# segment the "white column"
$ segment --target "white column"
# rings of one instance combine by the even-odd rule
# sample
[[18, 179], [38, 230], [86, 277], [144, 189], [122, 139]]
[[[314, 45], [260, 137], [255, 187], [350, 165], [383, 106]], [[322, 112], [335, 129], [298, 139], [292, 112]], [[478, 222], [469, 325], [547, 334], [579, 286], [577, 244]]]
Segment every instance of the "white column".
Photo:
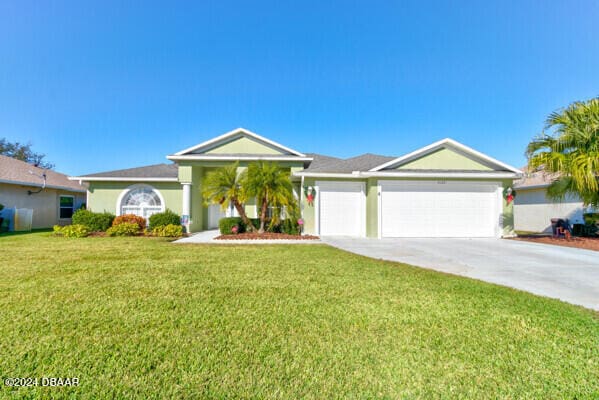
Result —
[[190, 218], [191, 210], [191, 183], [182, 183], [183, 188], [182, 199], [182, 217], [185, 221], [184, 225], [187, 233], [189, 233]]

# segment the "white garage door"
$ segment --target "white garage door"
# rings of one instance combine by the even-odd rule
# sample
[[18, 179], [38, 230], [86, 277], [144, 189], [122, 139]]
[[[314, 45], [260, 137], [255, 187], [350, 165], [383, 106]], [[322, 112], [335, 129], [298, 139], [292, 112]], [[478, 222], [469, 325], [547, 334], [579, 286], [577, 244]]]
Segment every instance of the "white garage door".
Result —
[[380, 220], [382, 237], [496, 237], [496, 228], [499, 222], [498, 195], [498, 185], [490, 183], [454, 182], [432, 182], [380, 182], [381, 188], [381, 213]]
[[317, 196], [319, 209], [318, 212], [319, 219], [320, 235], [361, 236], [365, 236], [365, 199], [364, 184], [359, 182], [317, 182], [319, 192]]

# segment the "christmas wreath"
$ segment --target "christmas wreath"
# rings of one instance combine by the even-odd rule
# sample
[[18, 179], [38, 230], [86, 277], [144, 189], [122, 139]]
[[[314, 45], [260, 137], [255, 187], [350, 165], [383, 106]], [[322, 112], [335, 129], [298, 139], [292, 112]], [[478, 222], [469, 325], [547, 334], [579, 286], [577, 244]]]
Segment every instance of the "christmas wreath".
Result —
[[514, 200], [516, 196], [516, 192], [513, 188], [509, 187], [506, 187], [503, 192], [503, 196], [506, 201], [508, 205]]
[[311, 186], [304, 186], [304, 192], [308, 205], [312, 206], [316, 196], [316, 189]]

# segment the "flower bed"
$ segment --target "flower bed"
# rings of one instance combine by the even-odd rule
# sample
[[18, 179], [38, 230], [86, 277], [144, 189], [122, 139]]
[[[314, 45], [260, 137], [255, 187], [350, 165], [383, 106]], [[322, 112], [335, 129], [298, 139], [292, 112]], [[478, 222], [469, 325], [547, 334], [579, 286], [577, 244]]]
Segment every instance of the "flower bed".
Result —
[[555, 238], [551, 236], [524, 235], [513, 238], [513, 240], [526, 241], [530, 242], [548, 244], [592, 250], [599, 251], [599, 237], [595, 238], [587, 237], [572, 237], [568, 240], [564, 238]]
[[317, 240], [320, 238], [318, 236], [306, 235], [295, 235], [280, 233], [265, 232], [263, 233], [249, 233], [233, 234], [221, 235], [215, 238], [217, 240]]

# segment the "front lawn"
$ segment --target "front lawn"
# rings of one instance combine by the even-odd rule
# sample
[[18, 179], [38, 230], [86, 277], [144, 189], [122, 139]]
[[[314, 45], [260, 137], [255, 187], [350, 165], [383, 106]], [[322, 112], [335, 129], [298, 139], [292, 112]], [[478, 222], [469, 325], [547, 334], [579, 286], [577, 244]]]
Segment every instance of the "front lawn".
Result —
[[599, 319], [597, 313], [553, 300], [473, 280], [354, 255], [322, 245], [276, 245], [270, 246], [176, 245], [157, 238], [100, 238], [68, 239], [52, 237], [47, 232], [0, 237], [0, 377], [79, 377], [81, 385], [74, 388], [7, 388], [0, 382], [0, 397], [140, 398], [316, 398], [597, 398], [599, 394]]

